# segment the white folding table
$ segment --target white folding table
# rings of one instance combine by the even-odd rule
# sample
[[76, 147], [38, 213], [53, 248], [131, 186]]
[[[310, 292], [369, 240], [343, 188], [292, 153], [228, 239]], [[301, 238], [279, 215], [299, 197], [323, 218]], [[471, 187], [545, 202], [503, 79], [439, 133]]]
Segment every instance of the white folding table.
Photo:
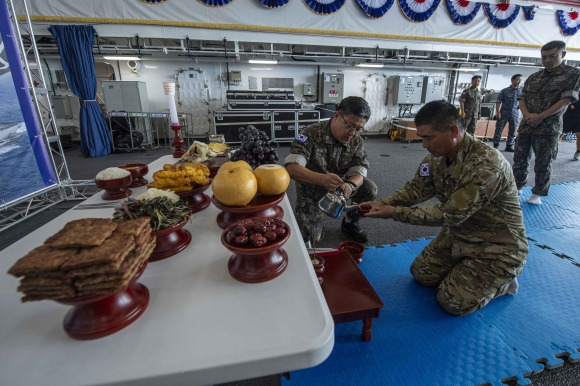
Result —
[[[88, 385], [101, 384], [166, 385], [205, 385], [258, 377], [315, 366], [327, 358], [334, 345], [334, 324], [298, 230], [287, 196], [280, 205], [284, 211], [284, 221], [290, 226], [291, 236], [283, 247], [288, 255], [288, 266], [280, 276], [264, 283], [250, 284], [237, 281], [229, 275], [227, 264], [231, 253], [220, 243], [221, 230], [215, 221], [219, 211], [213, 204], [194, 215], [185, 228], [192, 233], [192, 241], [185, 250], [167, 259], [149, 263], [139, 282], [147, 286], [150, 292], [150, 303], [144, 314], [132, 324], [113, 334], [96, 340], [82, 341], [71, 339], [62, 328], [63, 318], [69, 307], [52, 301], [21, 303], [17, 279], [5, 273], [15, 261], [40, 244], [71, 220], [90, 217], [112, 217], [113, 208], [70, 210], [0, 252], [0, 311], [0, 385]], [[175, 163], [176, 159], [165, 155], [150, 164], [148, 178], [165, 163]], [[100, 191], [83, 203], [103, 202]], [[132, 188], [134, 198], [145, 191], [146, 187]], [[211, 186], [205, 193], [211, 197]]]

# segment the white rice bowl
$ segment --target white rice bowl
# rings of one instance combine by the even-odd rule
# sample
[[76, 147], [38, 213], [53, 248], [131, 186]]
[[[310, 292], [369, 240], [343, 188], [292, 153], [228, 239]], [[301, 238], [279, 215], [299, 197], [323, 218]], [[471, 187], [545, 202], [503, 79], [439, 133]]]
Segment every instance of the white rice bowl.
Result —
[[109, 180], [118, 179], [126, 177], [132, 173], [128, 170], [123, 169], [116, 167], [110, 167], [99, 172], [96, 177], [95, 179], [98, 180]]

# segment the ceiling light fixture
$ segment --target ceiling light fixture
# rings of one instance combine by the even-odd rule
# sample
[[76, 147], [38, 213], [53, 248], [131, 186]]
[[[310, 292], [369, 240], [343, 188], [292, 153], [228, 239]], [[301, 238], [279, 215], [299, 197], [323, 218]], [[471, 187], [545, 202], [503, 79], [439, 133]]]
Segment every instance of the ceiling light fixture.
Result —
[[248, 63], [253, 64], [277, 64], [278, 62], [277, 60], [273, 59], [250, 59], [249, 58]]
[[103, 56], [103, 59], [108, 60], [125, 60], [129, 61], [130, 60], [139, 61], [140, 59], [139, 57], [135, 56], [128, 56], [118, 55], [114, 55], [112, 56]]
[[463, 72], [476, 72], [481, 70], [478, 68], [459, 68], [456, 70]]
[[376, 68], [383, 68], [384, 66], [384, 64], [382, 63], [364, 62], [356, 65], [356, 67]]

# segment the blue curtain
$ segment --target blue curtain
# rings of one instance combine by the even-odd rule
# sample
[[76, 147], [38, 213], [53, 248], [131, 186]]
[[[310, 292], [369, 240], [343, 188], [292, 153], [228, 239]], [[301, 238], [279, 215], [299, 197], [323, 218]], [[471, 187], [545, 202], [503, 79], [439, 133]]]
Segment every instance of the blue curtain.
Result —
[[61, 62], [70, 87], [74, 94], [80, 98], [80, 149], [82, 154], [89, 157], [98, 157], [110, 154], [112, 149], [112, 140], [110, 131], [99, 106], [96, 101], [96, 73], [92, 49], [95, 33], [93, 26], [80, 26], [74, 25], [60, 26], [53, 25], [48, 29], [55, 38], [61, 58]]

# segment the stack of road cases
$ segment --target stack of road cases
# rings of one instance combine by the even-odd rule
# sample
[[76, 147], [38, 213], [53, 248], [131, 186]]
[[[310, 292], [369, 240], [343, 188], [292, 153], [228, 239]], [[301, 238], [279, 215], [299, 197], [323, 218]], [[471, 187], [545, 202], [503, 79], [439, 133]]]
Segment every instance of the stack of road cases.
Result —
[[309, 125], [320, 121], [320, 112], [315, 110], [291, 111], [282, 110], [260, 111], [229, 111], [223, 110], [214, 112], [214, 134], [223, 136], [225, 143], [232, 144], [240, 143], [239, 134], [239, 128], [251, 125], [256, 126], [259, 130], [264, 131], [273, 142], [291, 142], [303, 128]]
[[252, 125], [262, 131], [265, 131], [268, 137], [272, 139], [272, 111], [214, 111], [214, 134], [219, 135], [224, 135], [225, 143], [232, 144], [241, 143], [239, 135], [239, 128], [242, 127], [246, 128], [248, 125]]
[[301, 101], [295, 100], [294, 93], [290, 91], [279, 91], [275, 92], [265, 91], [229, 91], [226, 93], [227, 105], [227, 109], [230, 110], [286, 110], [300, 110], [302, 105]]

